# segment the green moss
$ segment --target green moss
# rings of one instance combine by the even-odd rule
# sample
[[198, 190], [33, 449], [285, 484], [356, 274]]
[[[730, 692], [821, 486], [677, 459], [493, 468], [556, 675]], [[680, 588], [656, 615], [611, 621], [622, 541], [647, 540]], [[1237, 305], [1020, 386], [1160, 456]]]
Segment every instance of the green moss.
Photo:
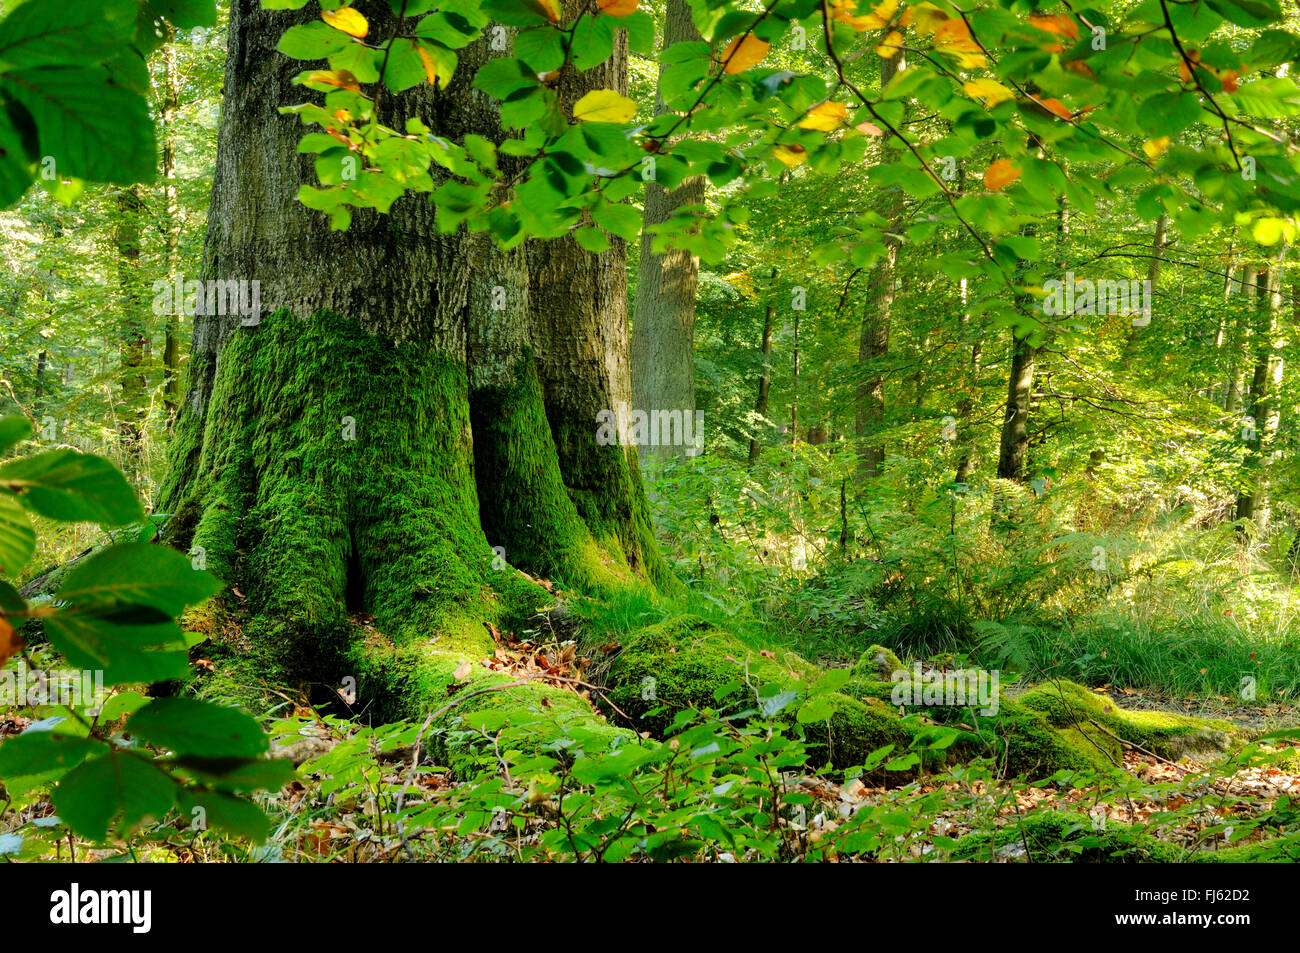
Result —
[[1009, 706], [1004, 702], [997, 718], [990, 723], [1003, 747], [1002, 756], [1007, 777], [1022, 776], [1032, 779], [1049, 777], [1059, 771], [1106, 771], [1116, 769], [1122, 764], [1122, 753], [1119, 745], [1114, 739], [1092, 726], [1077, 728], [1056, 728], [1038, 713]]
[[1231, 723], [1162, 712], [1123, 710], [1107, 697], [1088, 691], [1085, 687], [1072, 682], [1058, 680], [1036, 686], [1016, 700], [1022, 708], [1040, 713], [1051, 724], [1060, 728], [1100, 725], [1120, 738], [1137, 744], [1163, 757], [1175, 760], [1186, 755], [1224, 751], [1229, 745], [1236, 728]]
[[[418, 346], [369, 335], [354, 321], [324, 312], [303, 320], [281, 311], [250, 328], [238, 328], [225, 346], [204, 418], [189, 409], [178, 432], [163, 506], [177, 515], [171, 541], [201, 548], [209, 568], [245, 598], [247, 653], [269, 672], [322, 685], [321, 702], [346, 675], [358, 677], [359, 705], [376, 718], [421, 717], [447, 703], [452, 674], [464, 662], [472, 663], [464, 702], [448, 716], [496, 706], [512, 706], [512, 721], [535, 715], [566, 731], [570, 725], [609, 739], [631, 736], [606, 724], [583, 697], [565, 689], [535, 683], [471, 696], [471, 691], [512, 681], [477, 664], [494, 649], [486, 625], [504, 626], [529, 616], [553, 597], [514, 569], [492, 569], [494, 555], [480, 524], [464, 363]], [[358, 614], [373, 615], [373, 626], [358, 624]]]
[[1109, 821], [1104, 828], [1094, 829], [1091, 818], [1083, 814], [1061, 811], [1038, 811], [1019, 817], [1013, 822], [995, 831], [978, 831], [960, 838], [952, 853], [954, 859], [990, 860], [1000, 856], [1012, 856], [1028, 862], [1119, 862], [1172, 863], [1184, 859], [1186, 853], [1178, 847], [1165, 843], [1135, 827]]
[[905, 671], [903, 664], [895, 653], [881, 645], [872, 645], [862, 653], [851, 670], [854, 677], [877, 682], [891, 682], [894, 672]]
[[818, 700], [829, 705], [833, 713], [827, 721], [805, 725], [805, 737], [809, 747], [811, 765], [829, 764], [840, 769], [862, 764], [872, 752], [889, 745], [895, 746], [894, 756], [905, 752], [912, 737], [904, 728], [897, 714], [874, 698], [864, 702], [839, 693], [829, 693]]
[[771, 683], [788, 683], [799, 677], [808, 678], [816, 669], [790, 652], [771, 659], [722, 629], [698, 617], [682, 616], [640, 629], [626, 637], [608, 672], [610, 701], [629, 716], [637, 728], [662, 736], [677, 711], [753, 704], [752, 696], [740, 682], [747, 676], [755, 687]]
[[525, 356], [515, 370], [513, 386], [481, 387], [471, 395], [470, 405], [475, 447], [475, 469], [483, 527], [490, 541], [509, 541], [505, 556], [509, 563], [584, 591], [602, 591], [636, 582], [620, 548], [615, 552], [601, 549], [593, 538], [564, 485], [544, 409], [542, 392], [532, 362]]

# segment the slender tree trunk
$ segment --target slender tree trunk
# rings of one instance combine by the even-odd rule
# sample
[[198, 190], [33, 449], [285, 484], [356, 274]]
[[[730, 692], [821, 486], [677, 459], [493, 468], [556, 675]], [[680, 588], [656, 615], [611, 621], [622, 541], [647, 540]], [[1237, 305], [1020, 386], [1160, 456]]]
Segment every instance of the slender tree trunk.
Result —
[[[176, 155], [176, 125], [179, 106], [179, 78], [175, 42], [175, 29], [169, 22], [166, 26], [166, 42], [163, 48], [164, 70], [162, 113], [162, 169], [164, 208], [163, 227], [166, 250], [167, 278], [174, 282], [179, 272], [180, 214], [177, 184]], [[163, 397], [167, 428], [170, 433], [174, 428], [180, 397], [180, 343], [178, 309], [173, 308], [164, 326], [163, 369]]]
[[[885, 457], [885, 448], [874, 436], [883, 427], [885, 415], [884, 384], [885, 375], [879, 363], [888, 354], [891, 319], [894, 300], [898, 241], [893, 235], [903, 211], [903, 193], [898, 187], [889, 187], [882, 196], [878, 211], [888, 224], [882, 257], [873, 268], [867, 287], [867, 304], [859, 330], [858, 366], [862, 378], [856, 388], [855, 430], [858, 440], [858, 476], [861, 481], [876, 476]], [[903, 51], [881, 61], [881, 90], [905, 67]], [[882, 161], [888, 161], [893, 137], [888, 133], [881, 139]]]
[[1278, 338], [1282, 303], [1282, 276], [1281, 263], [1285, 250], [1279, 256], [1276, 267], [1263, 269], [1257, 275], [1257, 315], [1254, 338], [1255, 358], [1246, 410], [1244, 439], [1247, 445], [1247, 454], [1243, 462], [1242, 487], [1237, 500], [1235, 518], [1252, 520], [1261, 533], [1266, 529], [1269, 517], [1267, 490], [1269, 465], [1274, 439], [1280, 421], [1280, 406], [1277, 399], [1282, 381], [1284, 369]]
[[133, 481], [138, 482], [142, 476], [142, 457], [146, 423], [147, 363], [149, 328], [140, 272], [142, 223], [145, 204], [140, 186], [118, 189], [115, 198], [116, 222], [114, 232], [119, 306], [121, 310], [119, 329], [119, 375], [120, 407], [118, 418], [124, 469]]
[[[765, 306], [760, 348], [762, 359], [755, 410], [755, 428], [761, 427], [768, 413], [771, 373], [771, 360], [772, 336], [775, 313], [774, 305], [769, 296]], [[749, 441], [748, 464], [751, 468], [757, 461], [761, 453], [761, 444], [756, 435]], [[771, 278], [775, 281], [777, 270], [773, 267]]]
[[[694, 367], [694, 339], [695, 305], [699, 260], [694, 254], [677, 248], [655, 252], [653, 228], [695, 207], [704, 209], [706, 178], [697, 176], [688, 178], [670, 192], [654, 181], [647, 182], [631, 339], [631, 366], [634, 406], [648, 412], [656, 409], [694, 414], [695, 408]], [[664, 47], [701, 40], [686, 0], [668, 0], [664, 24]], [[669, 456], [684, 456], [689, 448], [683, 445], [650, 446], [641, 458], [649, 470], [654, 470], [656, 460]], [[666, 111], [661, 95], [657, 97], [656, 114]]]

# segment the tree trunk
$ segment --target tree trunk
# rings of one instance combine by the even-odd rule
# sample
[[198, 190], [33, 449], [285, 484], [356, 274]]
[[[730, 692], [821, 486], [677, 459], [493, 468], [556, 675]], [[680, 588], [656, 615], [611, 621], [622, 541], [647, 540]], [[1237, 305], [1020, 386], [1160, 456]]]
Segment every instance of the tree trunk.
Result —
[[[305, 95], [291, 80], [304, 66], [274, 51], [285, 28], [316, 19], [317, 11], [263, 11], [259, 0], [237, 0], [231, 5], [224, 107], [205, 253], [205, 278], [259, 282], [263, 319], [196, 315], [187, 394], [181, 408], [162, 503], [174, 515], [168, 536], [244, 595], [245, 632], [286, 674], [319, 681], [354, 675], [374, 717], [411, 716], [441, 696], [463, 662], [471, 662], [472, 678], [496, 679], [475, 663], [494, 649], [486, 625], [530, 614], [553, 597], [502, 561], [535, 551], [537, 538], [520, 529], [521, 511], [499, 509], [507, 494], [544, 508], [565, 496], [553, 433], [593, 435], [594, 415], [567, 397], [609, 385], [608, 365], [626, 366], [626, 340], [593, 331], [616, 325], [579, 283], [610, 279], [582, 273], [576, 262], [566, 296], [586, 310], [565, 309], [549, 338], [535, 334], [525, 254], [500, 254], [476, 236], [438, 234], [433, 203], [415, 194], [397, 200], [388, 216], [358, 209], [347, 232], [330, 231], [328, 219], [296, 202], [299, 185], [314, 181], [311, 157], [297, 154], [300, 124], [277, 109]], [[379, 120], [398, 129], [416, 114], [443, 136], [500, 135], [492, 100], [470, 91], [473, 68], [460, 70], [444, 93], [426, 85], [381, 99]], [[594, 511], [612, 510], [640, 489], [633, 457], [620, 486], [593, 484], [584, 502]], [[547, 700], [561, 719], [595, 717], [579, 696], [530, 684], [510, 695]], [[526, 360], [529, 340], [556, 346], [535, 365], [562, 368], [574, 378], [557, 386], [555, 404], [541, 404], [544, 381]], [[375, 37], [391, 36], [396, 25], [387, 3], [369, 3], [364, 10]], [[483, 420], [503, 392], [511, 399], [495, 405], [510, 417], [472, 433], [471, 417]], [[482, 43], [463, 51], [462, 63], [487, 54]], [[353, 623], [356, 612], [373, 618], [373, 630]], [[570, 509], [575, 538], [586, 530]], [[651, 548], [637, 566], [662, 558]], [[566, 359], [581, 348], [586, 363]]]
[[[873, 268], [867, 287], [867, 305], [859, 331], [858, 365], [862, 378], [856, 387], [855, 431], [858, 439], [858, 479], [869, 479], [877, 475], [885, 457], [885, 447], [874, 437], [883, 426], [885, 414], [884, 387], [884, 372], [880, 365], [881, 359], [888, 353], [891, 318], [894, 299], [898, 241], [892, 234], [897, 227], [903, 210], [903, 192], [897, 187], [889, 187], [882, 197], [877, 211], [886, 222], [890, 234], [885, 236], [883, 255]], [[885, 88], [899, 70], [905, 69], [904, 54], [901, 50], [896, 55], [881, 60], [881, 90]], [[887, 132], [881, 141], [882, 161], [888, 161], [893, 136]]]
[[[166, 42], [163, 48], [164, 65], [162, 115], [162, 169], [164, 208], [163, 226], [166, 249], [167, 278], [174, 282], [179, 273], [180, 215], [176, 177], [176, 124], [179, 105], [179, 81], [175, 42], [175, 29], [169, 22], [166, 26]], [[172, 308], [164, 326], [163, 371], [163, 396], [167, 427], [170, 433], [174, 428], [180, 398], [179, 351], [179, 309]]]
[[[655, 409], [695, 414], [693, 338], [699, 260], [692, 252], [672, 248], [656, 253], [653, 247], [655, 236], [651, 229], [694, 207], [704, 208], [706, 178], [697, 176], [688, 178], [670, 192], [654, 181], [647, 182], [631, 340], [631, 366], [634, 406], [648, 412]], [[664, 24], [664, 47], [701, 40], [694, 24], [690, 6], [683, 0], [668, 0]], [[643, 456], [647, 469], [654, 470], [657, 461], [670, 456], [684, 456], [688, 449], [684, 444], [652, 447]], [[666, 111], [662, 97], [657, 97], [656, 114]]]
[[[769, 296], [765, 308], [760, 347], [762, 358], [762, 368], [760, 373], [755, 411], [755, 429], [762, 426], [768, 412], [771, 376], [771, 362], [772, 336], [775, 313], [775, 308]], [[757, 461], [761, 453], [762, 446], [756, 435], [750, 439], [748, 455], [748, 464], [751, 468]], [[771, 276], [774, 283], [777, 270], [773, 267]]]
[[1247, 453], [1243, 462], [1242, 488], [1238, 496], [1235, 515], [1238, 520], [1252, 520], [1260, 534], [1266, 529], [1269, 517], [1267, 498], [1268, 467], [1280, 418], [1280, 407], [1277, 399], [1282, 383], [1284, 367], [1278, 340], [1282, 299], [1282, 278], [1280, 254], [1277, 267], [1262, 269], [1257, 276], [1257, 315], [1254, 338], [1255, 358], [1247, 405], [1243, 437], [1247, 445]]
[[147, 359], [149, 332], [145, 298], [141, 289], [141, 238], [145, 204], [140, 186], [118, 189], [115, 196], [116, 218], [114, 231], [118, 297], [121, 313], [119, 327], [119, 376], [120, 406], [117, 423], [121, 442], [123, 469], [132, 481], [138, 483], [142, 478], [142, 459], [147, 413]]
[[[615, 235], [607, 251], [593, 255], [570, 237], [527, 243], [530, 274], [529, 330], [538, 346], [536, 365], [545, 407], [565, 488], [598, 545], [632, 570], [660, 586], [674, 586], [667, 564], [657, 548], [634, 443], [600, 443], [597, 422], [602, 412], [617, 414], [632, 403], [630, 372], [625, 243]], [[580, 73], [566, 66], [556, 86], [562, 110], [567, 114], [584, 94], [597, 88], [627, 93], [627, 35], [621, 31], [616, 34], [612, 56], [604, 63]], [[689, 425], [694, 443], [695, 420], [682, 417], [682, 440]], [[581, 9], [582, 0], [567, 0], [566, 15]], [[651, 427], [655, 438], [670, 428]]]

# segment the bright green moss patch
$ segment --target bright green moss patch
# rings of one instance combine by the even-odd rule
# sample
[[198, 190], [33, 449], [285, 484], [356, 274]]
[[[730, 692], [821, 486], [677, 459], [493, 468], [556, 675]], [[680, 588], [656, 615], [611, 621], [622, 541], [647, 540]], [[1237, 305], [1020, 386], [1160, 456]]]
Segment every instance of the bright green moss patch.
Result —
[[1076, 683], [1059, 680], [1038, 685], [1017, 699], [1015, 703], [1028, 710], [1038, 712], [1052, 725], [1059, 728], [1101, 726], [1123, 740], [1135, 743], [1161, 756], [1174, 760], [1184, 756], [1226, 751], [1232, 739], [1235, 727], [1229, 722], [1201, 719], [1174, 713], [1124, 710], [1106, 697], [1089, 691]]

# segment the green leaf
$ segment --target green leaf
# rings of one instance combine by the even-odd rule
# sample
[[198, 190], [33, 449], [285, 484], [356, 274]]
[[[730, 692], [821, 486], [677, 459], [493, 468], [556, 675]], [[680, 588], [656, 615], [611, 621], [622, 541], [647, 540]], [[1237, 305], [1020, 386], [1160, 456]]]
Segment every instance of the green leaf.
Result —
[[14, 497], [0, 494], [0, 573], [13, 577], [22, 569], [35, 551], [36, 540], [35, 533], [25, 512]]
[[36, 126], [41, 155], [54, 158], [58, 175], [97, 181], [127, 184], [154, 182], [157, 157], [154, 127], [143, 95], [115, 84], [104, 67], [39, 67], [0, 74], [0, 90], [27, 110]]
[[1209, 7], [1233, 23], [1245, 27], [1256, 27], [1266, 25], [1282, 18], [1281, 6], [1274, 0], [1208, 0]]
[[137, 14], [136, 5], [128, 0], [47, 0], [21, 4], [0, 25], [0, 69], [60, 65], [79, 65], [98, 62], [128, 44], [134, 32]]
[[[270, 823], [265, 814], [254, 804], [249, 801], [220, 792], [182, 789], [179, 795], [178, 804], [180, 810], [192, 823], [201, 816], [209, 828], [215, 827], [237, 837], [242, 837], [257, 843], [263, 843], [270, 834]], [[202, 808], [202, 814], [196, 814], [196, 808]]]
[[14, 778], [41, 775], [56, 777], [74, 768], [90, 757], [106, 750], [106, 745], [101, 742], [46, 730], [28, 730], [0, 744], [0, 778]]
[[269, 745], [267, 737], [252, 717], [236, 709], [185, 697], [156, 699], [135, 713], [127, 722], [126, 729], [133, 737], [156, 747], [166, 748], [177, 754], [205, 758], [253, 758], [265, 753]]
[[284, 33], [276, 47], [279, 52], [296, 59], [309, 60], [323, 59], [342, 50], [354, 43], [353, 39], [346, 34], [334, 29], [324, 22], [316, 21], [310, 23], [293, 26]]
[[169, 548], [146, 543], [130, 542], [107, 547], [71, 568], [58, 592], [58, 598], [76, 609], [106, 609], [114, 607], [151, 607], [168, 619], [176, 618], [189, 606], [197, 604], [219, 591], [221, 585], [210, 573], [195, 570], [185, 556]]
[[49, 518], [69, 522], [92, 522], [111, 526], [122, 525], [143, 519], [143, 512], [132, 489], [122, 474], [107, 460], [68, 449], [61, 449], [11, 461], [0, 467], [0, 485], [16, 493], [25, 507]]
[[[27, 439], [31, 436], [32, 430], [30, 422], [23, 415], [11, 415], [0, 419], [0, 453], [4, 453], [11, 449], [23, 440]], [[3, 113], [0, 113], [0, 121], [3, 121]]]
[[101, 756], [85, 762], [65, 776], [53, 793], [52, 799], [59, 817], [77, 834], [95, 841], [105, 840], [115, 819], [120, 819], [118, 825], [122, 831], [129, 831], [147, 819], [161, 820], [175, 805], [177, 793], [177, 783], [153, 764], [128, 752], [114, 749]]
[[580, 246], [589, 252], [598, 254], [609, 249], [610, 245], [609, 239], [601, 229], [589, 226], [575, 230], [574, 237]]
[[7, 208], [18, 202], [26, 192], [31, 183], [31, 176], [19, 133], [4, 110], [0, 110], [0, 209]]
[[595, 222], [603, 228], [629, 242], [637, 241], [642, 223], [642, 212], [634, 206], [618, 203], [603, 203], [595, 208], [593, 215]]
[[45, 630], [52, 643], [73, 667], [101, 670], [106, 685], [162, 681], [185, 677], [189, 668], [180, 628], [173, 622], [134, 623], [118, 614], [89, 611], [63, 610], [45, 618]]
[[277, 790], [297, 776], [292, 762], [284, 758], [238, 759], [214, 759], [181, 756], [172, 763], [212, 786], [227, 791], [242, 793], [264, 790]]

